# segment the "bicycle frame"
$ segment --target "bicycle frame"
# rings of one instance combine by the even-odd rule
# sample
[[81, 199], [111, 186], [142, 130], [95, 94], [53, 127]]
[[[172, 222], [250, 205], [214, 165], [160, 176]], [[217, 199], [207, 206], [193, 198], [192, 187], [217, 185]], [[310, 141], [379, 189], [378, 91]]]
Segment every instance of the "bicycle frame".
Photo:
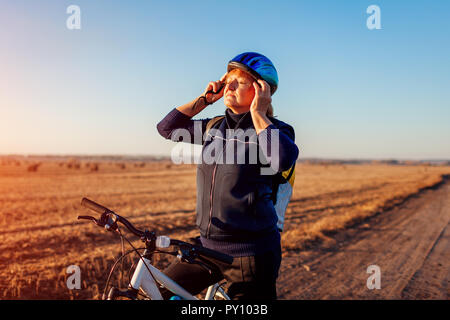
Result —
[[[152, 300], [163, 300], [161, 293], [155, 280], [160, 284], [175, 294], [186, 300], [197, 300], [199, 299], [192, 295], [170, 278], [151, 264], [150, 260], [144, 257], [139, 260], [138, 264], [134, 272], [130, 285], [134, 290], [141, 290]], [[205, 300], [213, 300], [216, 294], [227, 300], [231, 300], [220, 285], [217, 283], [208, 287], [207, 294], [206, 292]], [[150, 275], [149, 269], [151, 273]]]

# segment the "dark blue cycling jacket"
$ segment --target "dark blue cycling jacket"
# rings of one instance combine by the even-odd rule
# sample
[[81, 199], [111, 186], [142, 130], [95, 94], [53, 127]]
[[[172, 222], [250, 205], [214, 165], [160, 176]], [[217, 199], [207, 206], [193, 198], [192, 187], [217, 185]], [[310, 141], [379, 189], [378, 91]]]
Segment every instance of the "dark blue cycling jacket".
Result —
[[[181, 138], [178, 129], [185, 129], [192, 137], [190, 142], [203, 144], [201, 162], [197, 168], [197, 214], [196, 223], [200, 231], [202, 243], [207, 247], [236, 256], [251, 255], [272, 249], [274, 241], [279, 246], [280, 236], [276, 226], [277, 218], [272, 198], [273, 175], [261, 174], [261, 168], [269, 166], [267, 162], [275, 167], [278, 172], [289, 169], [297, 159], [299, 151], [294, 142], [295, 136], [294, 129], [289, 125], [277, 119], [269, 117], [273, 124], [257, 135], [254, 128], [250, 112], [243, 114], [234, 114], [230, 109], [226, 110], [224, 119], [220, 121], [204, 135], [209, 119], [194, 120], [174, 108], [156, 127], [163, 138], [186, 142], [185, 137]], [[271, 148], [274, 144], [271, 137], [278, 135], [278, 154], [271, 154]], [[258, 156], [255, 162], [254, 154], [256, 149]], [[279, 164], [274, 166], [276, 156]], [[226, 129], [236, 129], [231, 132]], [[192, 138], [197, 133], [197, 139]]]

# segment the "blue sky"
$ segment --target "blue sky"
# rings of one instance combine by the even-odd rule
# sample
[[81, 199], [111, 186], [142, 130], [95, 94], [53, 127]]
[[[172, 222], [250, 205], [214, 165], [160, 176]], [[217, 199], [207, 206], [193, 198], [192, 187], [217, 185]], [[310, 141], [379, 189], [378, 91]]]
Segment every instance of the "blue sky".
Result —
[[[450, 22], [448, 18], [450, 2], [446, 1], [132, 1], [103, 1], [93, 0], [47, 1], [0, 0], [0, 153], [53, 154], [169, 154], [174, 144], [161, 138], [156, 131], [156, 124], [173, 108], [189, 101], [201, 94], [209, 81], [216, 80], [225, 72], [227, 61], [243, 51], [258, 51], [269, 57], [278, 69], [279, 89], [273, 97], [273, 104], [278, 118], [291, 124], [295, 129], [301, 157], [348, 158], [450, 159]], [[66, 25], [66, 8], [73, 3], [81, 8], [81, 30], [67, 30]], [[366, 8], [374, 3], [381, 8], [381, 30], [368, 30]], [[203, 118], [223, 113], [225, 106], [221, 100], [197, 116]]]

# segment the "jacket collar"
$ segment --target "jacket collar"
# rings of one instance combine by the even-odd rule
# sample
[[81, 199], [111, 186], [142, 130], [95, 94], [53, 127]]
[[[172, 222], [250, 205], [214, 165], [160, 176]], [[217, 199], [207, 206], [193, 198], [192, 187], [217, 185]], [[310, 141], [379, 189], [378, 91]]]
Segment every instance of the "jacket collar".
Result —
[[230, 110], [232, 109], [227, 108], [225, 112], [226, 126], [226, 128], [231, 129], [247, 129], [253, 126], [253, 124], [251, 116], [250, 111], [247, 112], [242, 114], [235, 114]]

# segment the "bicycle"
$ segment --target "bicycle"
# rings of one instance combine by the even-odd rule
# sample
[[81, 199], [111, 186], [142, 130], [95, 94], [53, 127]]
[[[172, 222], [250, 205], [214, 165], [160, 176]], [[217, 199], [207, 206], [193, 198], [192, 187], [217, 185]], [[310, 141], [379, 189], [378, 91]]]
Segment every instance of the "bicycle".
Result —
[[[160, 253], [172, 255], [184, 262], [198, 264], [207, 270], [211, 273], [213, 268], [211, 259], [215, 260], [228, 264], [232, 264], [233, 257], [198, 245], [194, 245], [180, 240], [172, 239], [166, 236], [158, 236], [153, 232], [146, 230], [142, 231], [133, 226], [127, 219], [117, 214], [111, 210], [87, 198], [82, 198], [81, 205], [96, 212], [101, 214], [100, 219], [90, 216], [78, 216], [77, 219], [84, 219], [93, 221], [97, 226], [102, 227], [109, 231], [116, 232], [120, 235], [121, 239], [125, 239], [133, 249], [121, 255], [114, 263], [109, 274], [102, 297], [103, 300], [115, 300], [121, 298], [136, 300], [140, 298], [154, 300], [163, 300], [158, 284], [164, 287], [173, 293], [177, 297], [187, 300], [200, 300], [191, 294], [157, 268], [152, 265], [152, 257], [154, 253]], [[139, 256], [139, 260], [127, 289], [123, 289], [112, 286], [107, 295], [106, 294], [112, 274], [120, 261], [133, 252]], [[205, 300], [213, 300], [220, 298], [227, 300], [231, 300], [220, 283], [216, 283], [209, 286], [205, 295]], [[124, 225], [130, 232], [139, 237], [145, 243], [145, 250], [142, 255], [121, 232], [118, 223]], [[177, 247], [178, 251], [165, 251], [159, 249], [165, 249], [171, 246]], [[210, 259], [205, 261], [205, 257]]]

